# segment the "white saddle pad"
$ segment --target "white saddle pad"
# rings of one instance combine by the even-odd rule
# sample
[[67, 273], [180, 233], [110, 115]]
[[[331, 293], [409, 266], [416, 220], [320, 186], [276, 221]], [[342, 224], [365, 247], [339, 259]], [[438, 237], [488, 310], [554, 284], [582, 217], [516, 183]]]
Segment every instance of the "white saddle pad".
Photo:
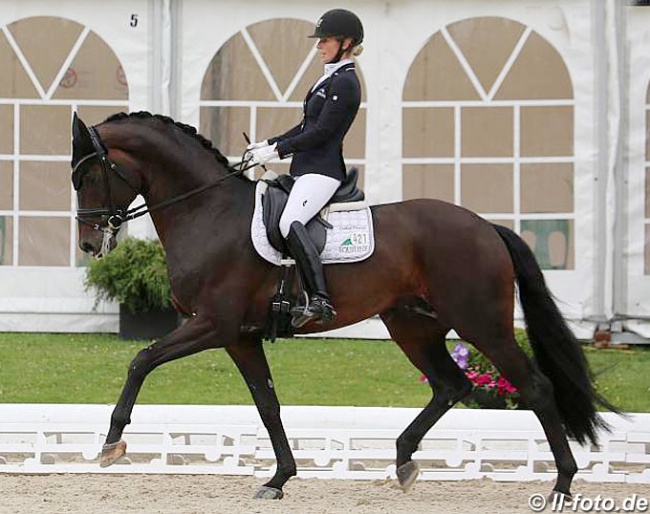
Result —
[[[368, 258], [373, 253], [375, 244], [372, 217], [371, 211], [366, 201], [348, 203], [334, 204], [324, 209], [320, 214], [334, 227], [327, 230], [327, 237], [325, 246], [321, 255], [321, 261], [326, 264], [359, 262]], [[259, 181], [256, 187], [255, 198], [255, 207], [251, 225], [251, 237], [254, 246], [259, 255], [269, 262], [277, 266], [281, 265], [282, 255], [269, 242], [263, 220], [262, 197], [268, 186], [265, 182]]]

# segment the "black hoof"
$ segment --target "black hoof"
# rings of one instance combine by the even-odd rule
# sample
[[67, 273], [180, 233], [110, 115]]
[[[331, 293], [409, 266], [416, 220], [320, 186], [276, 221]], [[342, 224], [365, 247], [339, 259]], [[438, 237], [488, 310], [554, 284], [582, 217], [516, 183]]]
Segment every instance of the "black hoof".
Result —
[[259, 490], [255, 493], [254, 498], [257, 499], [274, 499], [279, 500], [283, 498], [284, 494], [282, 490], [271, 487], [265, 486], [261, 486]]
[[402, 465], [397, 468], [396, 472], [399, 484], [403, 491], [406, 492], [410, 489], [416, 480], [418, 476], [419, 472], [419, 466], [415, 461], [410, 461]]
[[559, 504], [556, 502], [572, 501], [573, 497], [571, 493], [565, 493], [557, 490], [553, 490], [550, 494], [547, 499], [549, 504]]

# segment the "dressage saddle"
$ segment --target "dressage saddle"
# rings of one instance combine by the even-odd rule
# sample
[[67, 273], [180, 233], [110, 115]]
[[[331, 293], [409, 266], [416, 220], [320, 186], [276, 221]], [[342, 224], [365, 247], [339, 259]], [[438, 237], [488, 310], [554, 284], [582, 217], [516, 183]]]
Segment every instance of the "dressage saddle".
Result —
[[[289, 175], [281, 175], [271, 180], [265, 180], [269, 186], [262, 198], [263, 218], [269, 242], [273, 247], [284, 255], [288, 254], [285, 241], [279, 229], [279, 221], [288, 199], [289, 194], [295, 182], [294, 178]], [[364, 201], [365, 197], [364, 192], [358, 188], [358, 168], [352, 168], [348, 172], [344, 180], [328, 204]], [[306, 228], [319, 253], [321, 253], [326, 243], [327, 228], [332, 227], [320, 214], [307, 223]]]

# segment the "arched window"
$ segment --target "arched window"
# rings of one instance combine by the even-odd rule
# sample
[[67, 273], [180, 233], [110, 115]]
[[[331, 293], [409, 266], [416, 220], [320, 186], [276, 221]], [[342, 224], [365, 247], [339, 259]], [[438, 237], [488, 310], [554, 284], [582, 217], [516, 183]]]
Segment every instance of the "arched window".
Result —
[[113, 52], [97, 34], [76, 22], [56, 17], [29, 17], [0, 28], [0, 156], [0, 265], [27, 266], [75, 266], [82, 261], [76, 242], [76, 201], [70, 183], [70, 131], [72, 112], [76, 109], [87, 123], [96, 123], [117, 110], [127, 110], [128, 86], [121, 65]]
[[[220, 48], [213, 58], [203, 78], [201, 96], [200, 131], [212, 140], [221, 151], [233, 159], [239, 158], [245, 145], [242, 132], [246, 132], [254, 141], [278, 135], [301, 121], [304, 97], [311, 86], [322, 74], [322, 65], [317, 55], [313, 39], [307, 37], [313, 30], [313, 23], [301, 20], [284, 18], [264, 21], [248, 26], [232, 37]], [[357, 65], [357, 73], [362, 83], [362, 104], [356, 119], [346, 138], [344, 155], [348, 166], [353, 165], [358, 166], [362, 174], [365, 155], [365, 98], [361, 71]], [[289, 162], [276, 162], [268, 166], [276, 172], [288, 172]]]
[[510, 227], [521, 233], [534, 250], [544, 269], [572, 269], [574, 265], [574, 183], [573, 88], [567, 68], [558, 52], [543, 38], [529, 27], [505, 18], [485, 17], [464, 20], [451, 24], [432, 36], [412, 63], [403, 92], [403, 198], [427, 197], [438, 198], [464, 206], [490, 220]]

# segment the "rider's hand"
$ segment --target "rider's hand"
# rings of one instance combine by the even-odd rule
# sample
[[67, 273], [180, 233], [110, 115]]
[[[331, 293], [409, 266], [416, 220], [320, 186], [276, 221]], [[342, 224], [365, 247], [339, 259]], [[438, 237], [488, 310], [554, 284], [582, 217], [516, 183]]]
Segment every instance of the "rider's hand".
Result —
[[276, 148], [278, 144], [274, 144], [251, 150], [246, 153], [246, 158], [250, 159], [249, 164], [253, 166], [258, 165], [263, 165], [273, 159], [279, 159], [279, 155]]
[[268, 140], [264, 140], [262, 141], [249, 144], [246, 148], [246, 151], [252, 151], [252, 150], [269, 146]]

